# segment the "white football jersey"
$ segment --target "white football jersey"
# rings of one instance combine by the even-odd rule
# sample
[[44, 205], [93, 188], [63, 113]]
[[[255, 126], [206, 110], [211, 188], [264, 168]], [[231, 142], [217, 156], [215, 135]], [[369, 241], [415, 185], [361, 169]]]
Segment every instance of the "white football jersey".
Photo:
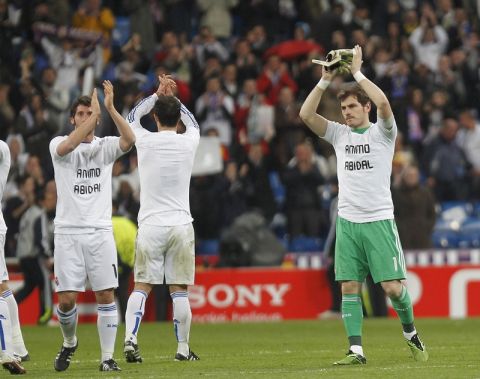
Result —
[[150, 112], [157, 99], [157, 94], [153, 95], [142, 100], [128, 115], [127, 120], [135, 133], [138, 158], [138, 169], [140, 181], [140, 208], [138, 218], [138, 225], [174, 226], [186, 224], [193, 221], [190, 211], [189, 198], [189, 189], [194, 157], [200, 138], [199, 127], [194, 117], [182, 103], [181, 110], [181, 118], [186, 127], [186, 133], [178, 134], [174, 131], [150, 132], [142, 127], [140, 123], [141, 117]]
[[363, 133], [354, 132], [349, 126], [329, 121], [324, 139], [332, 144], [335, 150], [337, 159], [337, 173], [339, 185], [339, 197], [338, 212], [339, 216], [351, 222], [360, 223], [391, 219], [393, 219], [393, 205], [390, 188], [390, 181], [397, 128], [393, 115], [390, 120], [383, 120], [379, 118], [377, 123], [373, 124]]
[[[8, 145], [3, 141], [0, 140], [0, 201], [3, 197], [5, 188], [10, 167], [10, 153]], [[6, 233], [7, 229], [0, 206], [0, 233], [2, 234]], [[1, 282], [1, 276], [0, 279]]]
[[112, 169], [114, 161], [124, 154], [119, 145], [119, 137], [94, 138], [92, 142], [88, 143], [83, 142], [72, 152], [62, 157], [57, 154], [57, 146], [68, 137], [64, 136], [54, 138], [50, 143], [50, 151], [53, 163], [58, 196], [55, 221], [55, 233], [62, 234], [71, 234], [90, 233], [98, 229], [112, 229]]

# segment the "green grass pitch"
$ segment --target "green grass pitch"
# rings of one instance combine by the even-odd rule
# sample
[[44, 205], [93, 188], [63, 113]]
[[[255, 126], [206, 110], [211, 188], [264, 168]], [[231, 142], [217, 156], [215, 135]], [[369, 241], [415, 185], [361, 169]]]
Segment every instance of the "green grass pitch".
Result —
[[[115, 356], [123, 372], [104, 373], [98, 372], [99, 358], [99, 347], [96, 325], [80, 325], [78, 329], [79, 347], [68, 370], [62, 373], [54, 372], [53, 361], [61, 342], [61, 333], [58, 327], [24, 327], [24, 335], [32, 360], [25, 363], [28, 375], [35, 378], [202, 378], [355, 378], [436, 378], [480, 378], [480, 318], [461, 321], [454, 321], [442, 319], [420, 319], [415, 322], [430, 352], [430, 361], [423, 363], [414, 361], [402, 336], [398, 319], [365, 319], [364, 324], [364, 347], [368, 361], [366, 366], [333, 367], [332, 362], [342, 357], [347, 350], [342, 321], [289, 321], [274, 323], [193, 324], [191, 332], [191, 347], [202, 359], [195, 362], [173, 362], [176, 344], [171, 323], [143, 323], [140, 329], [139, 342], [144, 362], [140, 364], [128, 364], [123, 360], [122, 350], [124, 327], [119, 328]], [[0, 378], [10, 377], [6, 371], [0, 371]]]

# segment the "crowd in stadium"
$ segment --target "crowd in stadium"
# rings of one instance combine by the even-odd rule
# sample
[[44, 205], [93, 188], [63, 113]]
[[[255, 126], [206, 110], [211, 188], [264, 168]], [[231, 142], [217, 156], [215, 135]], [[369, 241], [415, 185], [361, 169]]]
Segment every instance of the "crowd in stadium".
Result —
[[[54, 136], [68, 134], [72, 129], [69, 120], [71, 102], [84, 92], [90, 76], [99, 89], [102, 79], [111, 79], [115, 89], [115, 107], [126, 117], [138, 100], [155, 91], [159, 74], [170, 73], [176, 81], [178, 98], [194, 113], [203, 136], [218, 136], [222, 145], [223, 173], [193, 177], [191, 183], [191, 208], [197, 239], [218, 239], [237, 217], [252, 210], [260, 210], [268, 224], [276, 227], [284, 223], [286, 236], [326, 237], [329, 227], [329, 201], [335, 194], [335, 158], [332, 148], [307, 129], [299, 118], [300, 105], [321, 77], [321, 66], [311, 64], [311, 58], [322, 59], [330, 49], [352, 48], [356, 43], [363, 48], [363, 72], [388, 95], [400, 133], [393, 162], [392, 189], [400, 233], [405, 248], [428, 247], [435, 219], [434, 204], [448, 201], [477, 201], [480, 195], [479, 15], [478, 2], [471, 0], [392, 1], [350, 0], [295, 1], [291, 0], [202, 0], [154, 1], [150, 0], [18, 1], [0, 0], [0, 136], [10, 147], [12, 163], [3, 203], [7, 227], [6, 256], [15, 256], [19, 227], [23, 217], [32, 206], [41, 206], [52, 219], [51, 197], [55, 192], [49, 142]], [[136, 153], [132, 151], [114, 165], [113, 195], [120, 214], [136, 221], [139, 207], [139, 187]], [[330, 120], [344, 122], [335, 96], [342, 82], [353, 78], [337, 76], [320, 103], [321, 113]], [[103, 112], [97, 136], [113, 135], [117, 132], [107, 112]], [[153, 120], [146, 117], [142, 124], [151, 131], [155, 128]]]

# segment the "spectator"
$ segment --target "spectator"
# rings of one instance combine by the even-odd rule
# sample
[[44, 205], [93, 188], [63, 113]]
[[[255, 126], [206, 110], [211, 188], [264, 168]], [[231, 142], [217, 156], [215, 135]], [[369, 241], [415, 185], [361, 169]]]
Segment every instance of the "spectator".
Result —
[[413, 166], [407, 166], [402, 173], [402, 180], [400, 186], [392, 190], [392, 196], [394, 207], [394, 214], [402, 247], [405, 249], [426, 249], [432, 247], [431, 237], [436, 218], [435, 209], [435, 200], [429, 188], [420, 184], [420, 173], [417, 167]]
[[151, 56], [154, 50], [156, 41], [154, 20], [154, 16], [152, 14], [149, 0], [122, 0], [122, 7], [129, 17], [130, 23], [130, 30], [132, 35], [138, 34], [141, 42], [139, 48], [141, 52], [147, 56]]
[[62, 130], [67, 121], [68, 115], [68, 109], [70, 102], [70, 94], [67, 88], [59, 87], [57, 80], [57, 72], [52, 66], [47, 66], [42, 70], [41, 75], [40, 88], [45, 104], [45, 108], [48, 113], [49, 117], [56, 126], [56, 130]]
[[458, 132], [457, 137], [457, 142], [464, 152], [467, 159], [472, 165], [472, 183], [470, 195], [474, 199], [480, 199], [480, 123], [471, 109], [463, 109], [459, 115], [459, 121], [461, 128]]
[[18, 178], [24, 175], [25, 169], [29, 154], [25, 152], [25, 145], [22, 136], [19, 134], [10, 134], [7, 138], [6, 142], [9, 147], [10, 152], [11, 162], [6, 189], [4, 193], [4, 198], [8, 198], [11, 194], [15, 194], [18, 189], [15, 183]]
[[259, 65], [256, 56], [252, 52], [251, 46], [249, 41], [245, 39], [240, 39], [235, 43], [234, 58], [234, 62], [237, 69], [237, 77], [239, 83], [244, 83], [244, 81], [250, 78], [256, 78], [259, 73]]
[[24, 276], [24, 286], [16, 292], [15, 296], [19, 304], [29, 296], [35, 288], [39, 288], [40, 308], [38, 320], [38, 325], [44, 325], [51, 319], [53, 310], [52, 288], [50, 276], [53, 263], [53, 220], [55, 215], [56, 199], [56, 191], [45, 192], [41, 201], [35, 202], [24, 212], [20, 220], [20, 231], [18, 236], [17, 253], [17, 257], [20, 261], [20, 266]]
[[16, 116], [15, 111], [9, 100], [10, 85], [6, 83], [0, 83], [0, 125], [2, 125], [2, 128], [0, 132], [0, 139], [4, 141], [9, 130], [13, 124]]
[[456, 200], [466, 200], [468, 192], [469, 172], [471, 166], [466, 157], [465, 153], [457, 144], [456, 137], [459, 127], [457, 119], [446, 117], [438, 134], [425, 148], [423, 160], [424, 173], [426, 174], [429, 186], [433, 189], [436, 200], [440, 202]]
[[291, 238], [302, 235], [310, 237], [318, 237], [321, 232], [322, 221], [321, 204], [318, 189], [319, 186], [324, 183], [324, 179], [316, 165], [314, 164], [313, 149], [310, 143], [304, 142], [297, 145], [295, 149], [295, 155], [296, 161], [294, 165], [286, 168], [282, 175], [282, 180], [286, 189], [286, 202], [285, 206], [288, 222], [288, 232]]
[[218, 58], [221, 62], [226, 62], [229, 57], [229, 53], [225, 47], [218, 41], [208, 26], [202, 26], [198, 35], [194, 39], [193, 44], [197, 62], [201, 69], [205, 68], [208, 56], [214, 56]]
[[423, 13], [420, 26], [417, 27], [412, 33], [409, 38], [410, 42], [414, 49], [417, 62], [425, 64], [431, 71], [436, 72], [438, 69], [439, 58], [446, 50], [448, 43], [448, 36], [445, 30], [442, 26], [437, 24], [437, 20], [434, 12], [428, 4], [429, 3], [424, 3], [423, 8]]
[[231, 35], [232, 27], [232, 16], [229, 10], [238, 4], [239, 0], [197, 0], [197, 4], [199, 9], [202, 14], [200, 25], [209, 27], [213, 35], [221, 41], [225, 41], [226, 42]]
[[102, 41], [103, 43], [103, 63], [108, 63], [111, 57], [111, 34], [115, 25], [115, 16], [109, 7], [102, 7], [102, 0], [83, 0], [74, 14], [72, 20], [72, 26], [76, 27], [102, 33], [103, 37]]
[[223, 175], [221, 179], [221, 190], [220, 194], [221, 210], [221, 228], [224, 229], [229, 227], [237, 217], [246, 212], [247, 208], [247, 197], [245, 177], [248, 169], [246, 165], [239, 166], [235, 161], [231, 161], [226, 164]]
[[15, 256], [16, 252], [17, 240], [19, 229], [20, 220], [25, 211], [33, 205], [35, 201], [35, 183], [33, 178], [29, 176], [22, 176], [17, 179], [18, 191], [16, 195], [9, 198], [6, 202], [4, 212], [4, 216], [7, 227], [7, 230], [5, 246], [5, 256], [10, 257]]
[[290, 87], [285, 87], [280, 90], [279, 94], [278, 101], [274, 108], [274, 116], [275, 138], [273, 144], [275, 147], [275, 157], [281, 167], [285, 167], [290, 159], [294, 154], [295, 147], [306, 138], [305, 128], [301, 128], [302, 122], [299, 116], [300, 105], [296, 102], [294, 94]]
[[206, 90], [197, 100], [195, 107], [197, 118], [199, 122], [201, 132], [205, 133], [209, 128], [213, 127], [218, 130], [221, 143], [230, 146], [232, 141], [233, 127], [233, 120], [234, 104], [233, 99], [222, 90], [219, 76], [214, 76], [207, 79]]
[[276, 105], [279, 93], [283, 87], [287, 86], [291, 89], [293, 93], [297, 93], [298, 86], [290, 75], [286, 64], [282, 61], [278, 55], [273, 55], [268, 57], [263, 70], [259, 77], [257, 79], [257, 87], [259, 92], [265, 94], [267, 102], [272, 105]]
[[48, 156], [48, 144], [53, 135], [58, 132], [58, 124], [55, 123], [55, 119], [51, 117], [51, 112], [46, 109], [41, 96], [38, 92], [29, 97], [27, 104], [22, 109], [16, 121], [14, 128], [15, 133], [21, 134], [24, 140], [26, 146], [26, 150], [31, 154], [41, 157]]
[[262, 144], [258, 143], [249, 145], [247, 160], [245, 164], [247, 169], [244, 178], [246, 185], [246, 196], [247, 208], [250, 210], [260, 210], [267, 223], [271, 221], [276, 211], [276, 205], [269, 179], [269, 168], [268, 157], [264, 155]]

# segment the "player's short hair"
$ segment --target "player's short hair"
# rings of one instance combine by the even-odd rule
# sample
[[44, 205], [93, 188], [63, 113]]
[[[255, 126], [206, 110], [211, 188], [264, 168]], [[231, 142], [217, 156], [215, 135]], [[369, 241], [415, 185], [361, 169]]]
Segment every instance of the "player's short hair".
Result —
[[73, 119], [74, 115], [75, 117], [76, 111], [79, 105], [83, 105], [89, 107], [91, 106], [91, 97], [89, 96], [81, 96], [75, 100], [71, 106], [70, 111], [70, 115]]
[[341, 102], [350, 96], [355, 97], [362, 106], [367, 105], [371, 101], [366, 92], [362, 89], [358, 83], [354, 82], [355, 83], [347, 83], [343, 85], [336, 98]]
[[181, 105], [180, 101], [176, 98], [172, 96], [159, 95], [153, 109], [153, 112], [162, 126], [169, 127], [175, 127], [180, 119], [180, 111]]

